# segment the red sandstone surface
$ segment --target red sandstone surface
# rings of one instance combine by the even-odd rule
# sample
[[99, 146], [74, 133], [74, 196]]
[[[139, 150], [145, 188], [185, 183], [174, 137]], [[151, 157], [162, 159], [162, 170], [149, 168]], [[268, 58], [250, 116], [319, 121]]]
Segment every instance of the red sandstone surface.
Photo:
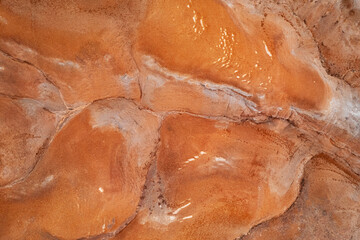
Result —
[[317, 239], [360, 239], [360, 0], [337, 1], [249, 0], [126, 0], [86, 1], [0, 0], [0, 239], [129, 239], [150, 240], [193, 239], [294, 240]]

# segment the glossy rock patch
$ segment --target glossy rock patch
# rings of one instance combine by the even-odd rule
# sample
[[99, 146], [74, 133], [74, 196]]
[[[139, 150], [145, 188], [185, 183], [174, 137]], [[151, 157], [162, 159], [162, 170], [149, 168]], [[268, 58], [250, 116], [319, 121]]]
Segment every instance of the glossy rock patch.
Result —
[[158, 200], [154, 202], [153, 199], [144, 199], [148, 208], [144, 208], [139, 216], [119, 235], [119, 239], [184, 239], [188, 238], [205, 239], [233, 238], [247, 232], [251, 226], [261, 221], [284, 211], [297, 196], [299, 175], [286, 175], [290, 168], [296, 166], [302, 159], [292, 159], [298, 146], [294, 143], [267, 129], [262, 126], [247, 122], [239, 124], [225, 121], [217, 121], [184, 115], [174, 115], [165, 119], [161, 128], [161, 143], [158, 155], [157, 165], [158, 187]]
[[355, 1], [172, 0], [45, 1], [1, 0], [0, 5], [0, 240], [70, 240], [74, 239], [185, 240], [324, 239], [328, 240], [359, 239], [360, 219], [360, 140], [359, 51], [360, 1]]

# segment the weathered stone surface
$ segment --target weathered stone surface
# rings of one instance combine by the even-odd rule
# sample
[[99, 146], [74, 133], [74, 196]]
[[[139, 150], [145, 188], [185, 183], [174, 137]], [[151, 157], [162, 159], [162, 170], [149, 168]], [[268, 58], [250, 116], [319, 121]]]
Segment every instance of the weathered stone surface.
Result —
[[331, 159], [326, 156], [318, 156], [307, 164], [305, 171], [304, 180], [301, 192], [298, 198], [290, 209], [286, 213], [279, 217], [271, 220], [260, 225], [251, 230], [249, 234], [241, 239], [246, 240], [254, 239], [259, 240], [276, 239], [283, 240], [292, 239], [296, 240], [301, 239], [360, 239], [360, 207], [359, 176], [345, 170]]
[[217, 121], [184, 115], [172, 115], [165, 119], [161, 128], [161, 144], [159, 148], [157, 162], [157, 172], [159, 184], [158, 199], [145, 199], [143, 203], [144, 207], [134, 221], [120, 233], [118, 239], [233, 239], [240, 235], [245, 234], [253, 225], [277, 215], [286, 210], [297, 196], [301, 174], [301, 165], [312, 153], [308, 151], [304, 153], [300, 145], [307, 146], [298, 138], [291, 140], [285, 138], [261, 125], [257, 125], [251, 122], [237, 123], [225, 121]]
[[184, 0], [162, 1], [158, 0], [88, 1], [0, 0], [0, 239], [267, 239], [359, 239], [360, 129], [359, 62], [359, 1], [225, 0]]
[[75, 117], [58, 133], [29, 177], [10, 188], [4, 188], [0, 190], [1, 202], [0, 236], [4, 239], [23, 239], [30, 234], [37, 236], [47, 235], [67, 239], [73, 239], [114, 232], [134, 214], [141, 195], [151, 155], [154, 150], [158, 140], [158, 119], [150, 113], [139, 110], [135, 104], [124, 100], [106, 100], [96, 103], [85, 109]]
[[36, 102], [29, 99], [16, 100], [4, 97], [0, 97], [0, 107], [1, 111], [0, 118], [0, 186], [4, 186], [10, 184], [23, 178], [31, 171], [39, 160], [44, 150], [48, 145], [55, 130], [57, 120], [55, 116], [49, 112], [43, 109], [41, 105]]
[[1, 1], [0, 13], [1, 19], [0, 47], [2, 51], [16, 58], [29, 63], [41, 69], [59, 87], [67, 104], [77, 106], [98, 99], [109, 97], [117, 97], [138, 98], [140, 93], [138, 86], [136, 65], [132, 59], [130, 50], [133, 31], [141, 14], [140, 1], [109, 1], [101, 3], [82, 1]]
[[[344, 145], [351, 142], [351, 151], [356, 152], [356, 156], [360, 156], [359, 125], [360, 100], [358, 92], [347, 85], [342, 81], [326, 74], [326, 70], [322, 66], [317, 46], [310, 31], [305, 30], [305, 24], [291, 12], [285, 3], [280, 6], [271, 2], [253, 6], [251, 2], [225, 2], [211, 1], [203, 2], [195, 1], [193, 5], [183, 2], [174, 4], [154, 1], [150, 6], [144, 21], [140, 24], [135, 55], [141, 72], [140, 79], [142, 90], [142, 104], [156, 111], [184, 111], [207, 116], [224, 116], [234, 119], [240, 119], [250, 117], [267, 117], [289, 119], [311, 131], [323, 133]], [[238, 73], [252, 74], [245, 84]], [[206, 26], [199, 33], [196, 26], [201, 22]], [[225, 65], [217, 66], [217, 59], [223, 59]], [[227, 29], [226, 36], [219, 33], [220, 29]], [[152, 34], [150, 30], [152, 25], [157, 25]], [[214, 17], [214, 9], [219, 10], [216, 14], [219, 20]], [[273, 80], [269, 83], [265, 84], [269, 77]], [[309, 81], [315, 74], [317, 79]], [[171, 55], [166, 56], [172, 47]], [[231, 55], [228, 50], [223, 49], [231, 48]]]
[[332, 1], [295, 1], [289, 5], [298, 16], [304, 21], [308, 28], [312, 33], [318, 45], [323, 61], [324, 66], [330, 74], [343, 79], [353, 87], [359, 89], [360, 85], [360, 33], [358, 30], [360, 26], [360, 2], [357, 0], [350, 0]]
[[[296, 39], [291, 38], [295, 33], [271, 14], [265, 20], [258, 14], [250, 14], [239, 7], [234, 11], [233, 15], [229, 14], [225, 6], [218, 1], [152, 1], [148, 9], [145, 20], [141, 23], [138, 40], [138, 48], [142, 54], [154, 56], [157, 62], [168, 69], [191, 75], [192, 77], [207, 81], [229, 85], [246, 92], [251, 100], [257, 102], [266, 97], [266, 102], [285, 108], [291, 105], [305, 109], [322, 110], [328, 103], [329, 88], [320, 76], [316, 69], [296, 58], [296, 53], [299, 49], [291, 49], [296, 43]], [[285, 34], [289, 34], [291, 37], [285, 38]], [[150, 26], [157, 26], [155, 29]], [[279, 28], [284, 27], [285, 31]], [[168, 54], [170, 50], [172, 54]]]
[[62, 111], [66, 109], [66, 107], [64, 103], [60, 92], [39, 70], [28, 64], [23, 62], [18, 62], [5, 54], [0, 54], [0, 94], [3, 96], [7, 96], [14, 99], [20, 99], [20, 98], [36, 100], [38, 104], [43, 105], [47, 109], [53, 111]]

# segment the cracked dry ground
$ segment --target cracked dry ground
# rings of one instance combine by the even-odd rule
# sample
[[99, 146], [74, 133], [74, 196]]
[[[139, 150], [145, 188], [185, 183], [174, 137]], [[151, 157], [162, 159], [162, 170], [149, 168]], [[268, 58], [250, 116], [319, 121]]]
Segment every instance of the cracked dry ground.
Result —
[[224, 0], [111, 0], [101, 1], [75, 0], [0, 0], [0, 239], [127, 239], [131, 240], [212, 239], [273, 240], [309, 239], [360, 240], [360, 1]]

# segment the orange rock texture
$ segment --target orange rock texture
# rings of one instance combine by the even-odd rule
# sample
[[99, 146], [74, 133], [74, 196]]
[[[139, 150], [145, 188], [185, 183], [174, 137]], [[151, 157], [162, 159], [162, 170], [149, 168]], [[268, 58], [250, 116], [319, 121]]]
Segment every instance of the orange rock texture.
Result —
[[119, 0], [91, 1], [0, 0], [0, 240], [39, 240], [55, 239], [198, 240], [255, 240], [360, 239], [360, 0], [327, 1], [261, 0]]

